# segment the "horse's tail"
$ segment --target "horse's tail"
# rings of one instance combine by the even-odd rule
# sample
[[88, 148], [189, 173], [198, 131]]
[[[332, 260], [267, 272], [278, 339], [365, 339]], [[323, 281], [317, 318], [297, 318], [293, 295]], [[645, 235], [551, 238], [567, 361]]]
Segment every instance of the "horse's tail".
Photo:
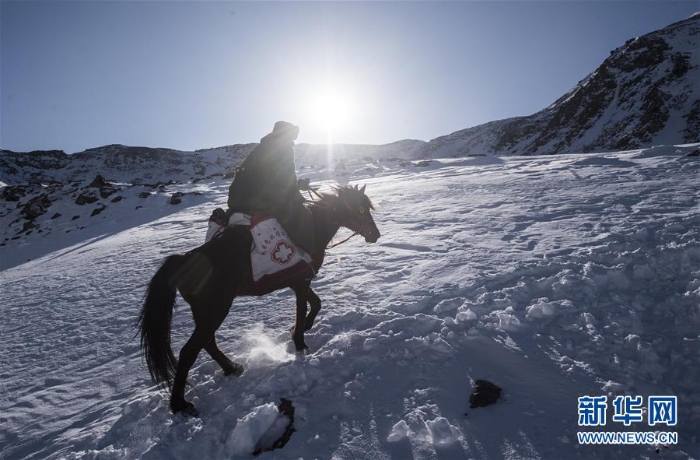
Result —
[[173, 353], [171, 345], [171, 323], [175, 302], [178, 279], [187, 256], [183, 255], [173, 255], [168, 257], [152, 278], [147, 289], [143, 306], [139, 317], [138, 324], [140, 330], [142, 351], [148, 367], [149, 372], [154, 381], [163, 387], [170, 389], [177, 365], [177, 360]]

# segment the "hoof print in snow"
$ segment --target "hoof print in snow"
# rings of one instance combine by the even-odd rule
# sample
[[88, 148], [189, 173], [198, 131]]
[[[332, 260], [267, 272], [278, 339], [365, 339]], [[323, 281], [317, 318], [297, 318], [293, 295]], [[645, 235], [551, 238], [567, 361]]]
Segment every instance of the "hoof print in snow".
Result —
[[[280, 417], [278, 420], [288, 419], [288, 421], [281, 436], [271, 442], [268, 441], [263, 437], [253, 453], [256, 457], [263, 453], [284, 447], [290, 439], [292, 434], [297, 430], [294, 427], [294, 421], [295, 409], [291, 401], [285, 398], [280, 398], [281, 403], [277, 405]], [[275, 426], [270, 428], [270, 431], [274, 430]]]
[[494, 404], [501, 397], [501, 388], [491, 382], [483, 380], [476, 380], [472, 393], [469, 399], [470, 404], [470, 408], [485, 407]]

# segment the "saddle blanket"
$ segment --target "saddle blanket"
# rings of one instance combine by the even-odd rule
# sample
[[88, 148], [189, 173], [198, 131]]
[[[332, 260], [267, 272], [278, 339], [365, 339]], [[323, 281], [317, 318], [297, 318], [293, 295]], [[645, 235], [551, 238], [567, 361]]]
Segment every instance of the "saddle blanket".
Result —
[[[251, 248], [251, 266], [253, 280], [259, 290], [266, 290], [293, 277], [304, 277], [313, 278], [315, 274], [311, 265], [312, 259], [310, 255], [293, 243], [283, 228], [276, 219], [271, 217], [253, 218], [248, 215], [240, 213], [233, 213], [228, 222], [228, 226], [241, 225], [250, 226], [253, 241]], [[226, 227], [220, 223], [210, 219], [205, 242], [217, 237], [221, 234]]]

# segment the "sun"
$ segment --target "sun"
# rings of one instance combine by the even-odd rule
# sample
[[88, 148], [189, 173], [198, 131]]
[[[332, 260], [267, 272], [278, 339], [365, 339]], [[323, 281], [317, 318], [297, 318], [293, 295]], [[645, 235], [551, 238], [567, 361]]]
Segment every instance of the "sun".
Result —
[[328, 85], [312, 92], [309, 105], [309, 119], [314, 126], [325, 133], [329, 143], [332, 142], [338, 133], [346, 129], [352, 121], [355, 114], [355, 109], [352, 97], [348, 91], [332, 85]]

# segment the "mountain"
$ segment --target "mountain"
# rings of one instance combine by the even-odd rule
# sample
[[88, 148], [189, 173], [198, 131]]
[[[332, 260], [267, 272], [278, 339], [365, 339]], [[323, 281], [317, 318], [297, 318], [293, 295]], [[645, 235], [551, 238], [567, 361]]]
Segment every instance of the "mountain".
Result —
[[[59, 150], [26, 152], [0, 151], [0, 186], [46, 182], [57, 182], [90, 181], [97, 173], [113, 181], [134, 183], [178, 181], [183, 182], [224, 175], [232, 175], [237, 166], [257, 144], [237, 144], [216, 148], [199, 150], [192, 152], [169, 149], [115, 145], [108, 145], [69, 155]], [[298, 167], [333, 168], [340, 161], [350, 161], [363, 158], [369, 161], [394, 158], [412, 158], [418, 155], [425, 142], [416, 140], [405, 140], [383, 145], [334, 145], [330, 148], [326, 145], [299, 144], [295, 147]]]
[[[201, 203], [202, 188], [215, 182], [222, 188], [227, 188], [236, 166], [243, 160], [256, 144], [243, 144], [190, 152], [155, 148], [109, 145], [70, 155], [60, 151], [40, 151], [25, 153], [0, 151], [0, 250], [27, 245], [32, 238], [32, 253], [16, 258], [5, 253], [0, 254], [0, 271], [25, 261], [30, 257], [45, 253], [45, 241], [59, 237], [64, 247], [102, 234], [126, 229], [175, 212], [181, 207]], [[412, 163], [399, 158], [415, 154], [426, 142], [408, 140], [385, 145], [335, 145], [331, 150], [326, 146], [300, 144], [297, 148], [297, 169], [300, 177], [312, 177], [314, 181], [328, 179], [340, 182], [377, 175], [393, 165], [410, 169], [427, 166], [426, 162]], [[218, 206], [225, 206], [225, 202], [209, 203], [212, 210]], [[105, 225], [95, 226], [95, 220]], [[33, 239], [38, 234], [42, 240]], [[122, 218], [129, 213], [129, 219]]]
[[610, 55], [598, 68], [550, 106], [532, 115], [491, 122], [434, 139], [425, 145], [420, 155], [427, 158], [456, 157], [471, 154], [496, 154], [531, 155], [622, 150], [665, 144], [691, 143], [700, 141], [700, 13], [689, 18], [638, 38], [630, 39], [622, 46], [612, 51]]
[[222, 174], [234, 169], [236, 164], [251, 150], [254, 144], [244, 144], [192, 152], [184, 152], [170, 149], [108, 145], [69, 155], [61, 151], [39, 151], [24, 153], [18, 153], [5, 150], [0, 152], [0, 182], [7, 184], [24, 184], [44, 182], [55, 182], [66, 183], [76, 181], [91, 180], [98, 173], [114, 181], [136, 183], [176, 180], [180, 181]]
[[[410, 164], [409, 159], [457, 157], [480, 155], [528, 155], [625, 150], [661, 144], [669, 145], [700, 142], [700, 18], [699, 14], [628, 42], [613, 51], [600, 67], [547, 108], [530, 116], [495, 121], [437, 138], [429, 142], [405, 140], [385, 145], [317, 145], [301, 144], [297, 146], [297, 166], [300, 175], [344, 181], [377, 175], [386, 169], [392, 160], [403, 161], [403, 167], [427, 166], [427, 162]], [[114, 208], [133, 205], [132, 210], [143, 209], [146, 197], [163, 195], [163, 203], [180, 204], [184, 193], [198, 193], [194, 184], [207, 180], [227, 179], [256, 144], [238, 144], [218, 148], [186, 152], [171, 149], [109, 145], [70, 155], [60, 151], [43, 151], [24, 153], [0, 151], [0, 246], [22, 244], [32, 232], [47, 234], [60, 227], [62, 233], [82, 230], [87, 220], [99, 214], [108, 220]], [[170, 212], [161, 209], [158, 215]]]

